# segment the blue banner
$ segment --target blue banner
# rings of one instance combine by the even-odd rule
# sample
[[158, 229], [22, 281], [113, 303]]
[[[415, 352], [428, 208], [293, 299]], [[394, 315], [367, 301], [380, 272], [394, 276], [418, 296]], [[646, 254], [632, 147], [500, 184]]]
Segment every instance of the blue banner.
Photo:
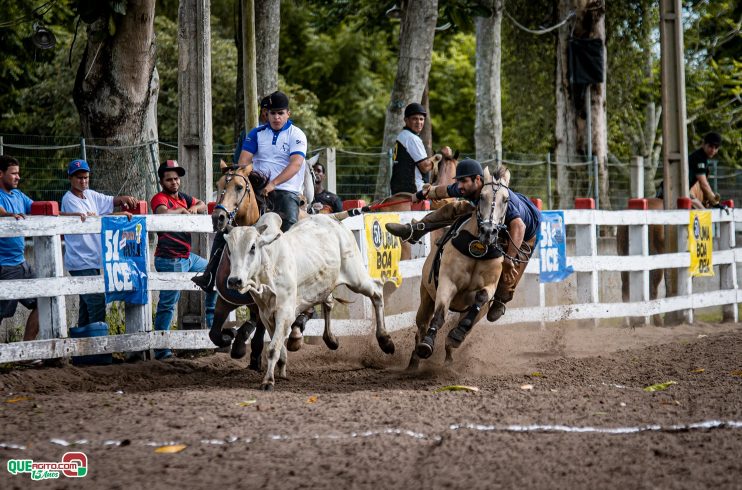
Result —
[[117, 301], [123, 301], [133, 304], [146, 304], [148, 300], [147, 286], [147, 239], [146, 218], [142, 216], [134, 216], [129, 220], [123, 216], [102, 217], [101, 236], [106, 302]]
[[566, 265], [566, 233], [564, 223], [564, 216], [562, 211], [543, 211], [542, 215], [539, 233], [539, 247], [540, 267], [539, 278], [541, 282], [545, 283], [562, 281], [574, 272], [572, 267]]

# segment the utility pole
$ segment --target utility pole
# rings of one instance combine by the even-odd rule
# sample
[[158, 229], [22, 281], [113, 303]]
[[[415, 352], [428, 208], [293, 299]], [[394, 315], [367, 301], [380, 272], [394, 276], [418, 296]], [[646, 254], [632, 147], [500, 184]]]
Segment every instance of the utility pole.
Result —
[[[213, 189], [212, 118], [210, 15], [210, 0], [180, 0], [178, 20], [179, 24], [178, 35], [179, 54], [178, 89], [179, 106], [178, 115], [178, 158], [180, 165], [186, 169], [183, 188], [184, 192], [207, 202], [211, 201]], [[184, 292], [179, 303], [178, 314], [179, 319], [184, 328], [200, 328], [203, 324], [203, 309], [202, 294], [198, 292]], [[193, 252], [208, 258], [209, 245], [207, 235], [193, 234], [192, 238]]]
[[241, 0], [242, 16], [243, 21], [241, 26], [242, 30], [243, 54], [243, 86], [245, 110], [245, 130], [248, 132], [258, 125], [258, 114], [256, 60], [255, 19], [255, 13], [254, 0]]
[[[688, 197], [689, 190], [687, 154], [686, 103], [684, 68], [682, 10], [681, 0], [661, 0], [660, 23], [662, 103], [663, 113], [663, 179], [664, 209], [676, 209], [678, 197]], [[679, 292], [679, 270], [671, 267], [665, 277], [667, 297], [677, 296]], [[666, 253], [678, 252], [678, 235], [676, 226], [666, 226]], [[682, 312], [666, 315], [666, 323], [682, 323], [685, 319]]]

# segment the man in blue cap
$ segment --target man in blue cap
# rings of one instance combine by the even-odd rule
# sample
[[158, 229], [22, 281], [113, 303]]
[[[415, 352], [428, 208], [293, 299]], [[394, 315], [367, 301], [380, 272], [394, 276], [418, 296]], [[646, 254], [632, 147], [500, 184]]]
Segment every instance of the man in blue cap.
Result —
[[[69, 162], [67, 172], [70, 183], [70, 190], [66, 192], [62, 199], [60, 214], [67, 216], [79, 216], [82, 222], [89, 216], [99, 216], [115, 214], [125, 215], [130, 219], [132, 215], [125, 209], [135, 209], [138, 200], [131, 196], [110, 196], [89, 189], [91, 171], [88, 162], [78, 159]], [[65, 243], [64, 264], [71, 276], [97, 276], [101, 274], [102, 256], [100, 234], [71, 234], [64, 236]], [[106, 313], [105, 293], [80, 294], [78, 318], [78, 327], [97, 322], [104, 322]], [[122, 208], [122, 212], [114, 213], [114, 208], [118, 206]]]

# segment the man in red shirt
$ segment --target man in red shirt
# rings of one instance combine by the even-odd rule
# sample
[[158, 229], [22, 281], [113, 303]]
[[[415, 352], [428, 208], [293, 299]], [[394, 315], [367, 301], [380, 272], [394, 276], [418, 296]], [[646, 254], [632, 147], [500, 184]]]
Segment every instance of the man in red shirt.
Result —
[[[162, 190], [151, 199], [151, 208], [155, 214], [206, 214], [208, 208], [204, 202], [179, 191], [181, 183], [180, 178], [185, 175], [185, 169], [174, 160], [168, 160], [159, 166], [158, 173]], [[159, 272], [201, 272], [205, 270], [207, 263], [205, 259], [191, 252], [191, 234], [186, 232], [157, 232], [158, 240], [155, 252], [155, 269]], [[173, 291], [161, 291], [154, 321], [154, 330], [169, 330], [175, 308], [180, 296], [180, 290]], [[207, 293], [205, 301], [206, 311], [206, 322], [209, 328], [213, 319], [217, 292]], [[172, 357], [171, 349], [155, 349], [155, 358], [161, 360]]]

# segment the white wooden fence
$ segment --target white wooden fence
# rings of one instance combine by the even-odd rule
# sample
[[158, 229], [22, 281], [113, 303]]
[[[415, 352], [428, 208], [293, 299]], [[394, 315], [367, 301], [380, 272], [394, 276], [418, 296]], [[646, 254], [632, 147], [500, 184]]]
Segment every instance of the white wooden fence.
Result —
[[[717, 291], [694, 293], [686, 271], [691, 260], [688, 252], [648, 256], [648, 224], [678, 225], [679, 250], [686, 250], [689, 211], [616, 211], [568, 210], [564, 212], [566, 226], [575, 228], [576, 246], [574, 255], [568, 258], [576, 273], [576, 303], [546, 306], [546, 290], [553, 285], [539, 284], [538, 303], [508, 310], [497, 324], [634, 317], [649, 319], [649, 315], [678, 311], [692, 322], [692, 309], [722, 305], [725, 319], [737, 321], [737, 303], [742, 302], [742, 292], [737, 288], [736, 263], [742, 261], [742, 249], [735, 248], [735, 227], [742, 219], [742, 211], [732, 209], [728, 215], [720, 210], [713, 210], [713, 220], [719, 228], [718, 246], [713, 252], [713, 263], [719, 266], [720, 287]], [[140, 351], [157, 348], [196, 349], [213, 347], [205, 330], [152, 331], [151, 304], [126, 306], [126, 334], [91, 338], [67, 338], [66, 295], [104, 292], [103, 277], [70, 277], [63, 274], [61, 234], [100, 233], [100, 218], [88, 218], [84, 223], [74, 217], [47, 217], [31, 216], [24, 220], [0, 217], [0, 237], [22, 236], [32, 238], [37, 279], [0, 282], [0, 300], [39, 297], [40, 340], [0, 344], [0, 362], [118, 352]], [[147, 215], [148, 232], [177, 230], [202, 233], [211, 232], [211, 220], [209, 216]], [[631, 303], [604, 303], [599, 296], [599, 276], [606, 271], [626, 271], [630, 273], [632, 288]], [[598, 255], [596, 226], [630, 225], [630, 256]], [[363, 335], [372, 333], [373, 314], [369, 300], [360, 297], [351, 310], [351, 319], [333, 319], [333, 328], [337, 335]], [[680, 296], [649, 301], [649, 270], [678, 267], [681, 279]], [[198, 290], [191, 282], [189, 273], [160, 273], [150, 270], [149, 275], [149, 290]], [[386, 316], [387, 329], [394, 331], [413, 327], [419, 298], [415, 294], [406, 299], [405, 312]], [[402, 262], [400, 268], [404, 279], [419, 279], [429, 244], [424, 242], [413, 249], [413, 259]], [[363, 216], [346, 219], [343, 223], [354, 231], [364, 256], [366, 252]], [[305, 335], [321, 336], [323, 326], [321, 318], [308, 321]], [[527, 267], [526, 274], [538, 274], [540, 264], [536, 254]], [[421, 216], [424, 212], [401, 213], [402, 222]]]

